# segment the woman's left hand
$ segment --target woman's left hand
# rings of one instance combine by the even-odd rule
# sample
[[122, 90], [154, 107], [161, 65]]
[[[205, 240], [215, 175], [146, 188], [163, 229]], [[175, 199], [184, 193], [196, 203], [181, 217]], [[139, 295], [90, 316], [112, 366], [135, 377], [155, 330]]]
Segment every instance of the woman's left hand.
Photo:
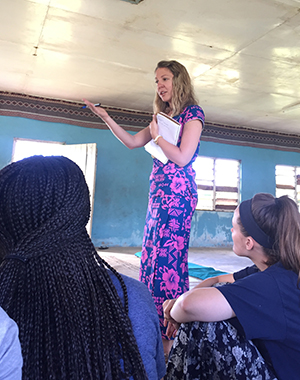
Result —
[[176, 301], [176, 299], [168, 299], [170, 300], [166, 300], [163, 304], [164, 316], [164, 325], [166, 328], [167, 326], [166, 335], [170, 338], [175, 336], [180, 325], [180, 323], [179, 323], [173, 319], [170, 315], [171, 310], [173, 306]]
[[175, 324], [179, 323], [171, 317], [170, 313], [173, 306], [176, 301], [176, 299], [168, 299], [163, 303], [164, 319], [164, 326], [166, 326], [168, 322], [170, 322], [174, 324]]
[[153, 117], [151, 123], [149, 124], [149, 128], [152, 139], [155, 139], [158, 135], [159, 134], [157, 120], [156, 115], [153, 115]]

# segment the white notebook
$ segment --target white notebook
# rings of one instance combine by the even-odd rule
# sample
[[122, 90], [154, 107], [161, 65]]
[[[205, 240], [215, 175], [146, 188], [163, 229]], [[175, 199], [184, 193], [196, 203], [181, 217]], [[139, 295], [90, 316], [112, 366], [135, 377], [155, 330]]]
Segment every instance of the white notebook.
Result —
[[[158, 132], [165, 140], [174, 145], [177, 145], [178, 140], [181, 127], [180, 123], [175, 120], [169, 116], [161, 112], [156, 115], [157, 119], [158, 127]], [[159, 146], [152, 140], [147, 143], [144, 147], [146, 151], [166, 165], [168, 159]]]

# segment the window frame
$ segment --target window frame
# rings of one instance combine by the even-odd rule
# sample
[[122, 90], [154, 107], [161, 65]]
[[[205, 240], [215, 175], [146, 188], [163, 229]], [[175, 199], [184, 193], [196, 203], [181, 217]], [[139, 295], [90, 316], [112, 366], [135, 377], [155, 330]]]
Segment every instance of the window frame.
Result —
[[[300, 196], [298, 198], [298, 192], [300, 194], [300, 166], [291, 165], [287, 165], [277, 164], [279, 165], [275, 165], [275, 196], [278, 197], [283, 195], [287, 195], [295, 201], [298, 207], [298, 208], [300, 212]], [[285, 167], [293, 170], [293, 175], [294, 185], [288, 184], [278, 184], [277, 182], [277, 178], [278, 174], [277, 173], [277, 168], [279, 167], [283, 168]], [[292, 198], [288, 193], [284, 194], [278, 194], [277, 189], [282, 190], [293, 190], [294, 195]]]
[[[200, 211], [233, 212], [235, 208], [239, 205], [240, 201], [241, 193], [241, 160], [226, 158], [215, 157], [201, 156], [196, 157], [199, 158], [204, 158], [213, 160], [213, 174], [212, 185], [203, 185], [196, 182], [200, 180], [199, 176], [197, 179], [197, 171], [195, 167], [194, 169], [196, 173], [195, 179], [197, 187], [197, 192], [198, 189], [203, 190], [210, 190], [213, 192], [212, 199], [212, 209], [202, 208], [198, 206], [199, 202], [199, 197], [197, 203], [196, 210]], [[216, 185], [216, 166], [218, 161], [233, 161], [238, 164], [237, 171], [237, 175], [236, 180], [237, 186], [220, 185]], [[226, 206], [224, 204], [220, 206], [217, 205], [217, 199], [218, 201], [217, 194], [219, 192], [224, 192], [233, 193], [237, 195], [237, 202], [235, 206], [230, 205]], [[230, 201], [230, 198], [223, 198], [226, 202], [226, 199]], [[201, 180], [207, 180], [202, 178]]]

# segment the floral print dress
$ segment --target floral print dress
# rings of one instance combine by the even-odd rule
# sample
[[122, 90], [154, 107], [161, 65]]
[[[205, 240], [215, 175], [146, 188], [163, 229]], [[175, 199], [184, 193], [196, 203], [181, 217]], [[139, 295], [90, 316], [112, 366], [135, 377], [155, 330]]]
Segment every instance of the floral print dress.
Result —
[[164, 379], [167, 380], [278, 380], [271, 365], [267, 363], [251, 340], [247, 340], [244, 336], [239, 333], [236, 328], [227, 321], [219, 322], [193, 322], [181, 324], [170, 352], [167, 365], [167, 373]]
[[[200, 139], [197, 148], [191, 161], [183, 168], [170, 161], [165, 164], [154, 158], [152, 171], [150, 177], [150, 183], [149, 200], [144, 231], [139, 279], [146, 284], [152, 295], [157, 309], [163, 338], [168, 339], [165, 334], [166, 329], [163, 325], [163, 311], [162, 304], [166, 299], [178, 297], [189, 289], [188, 264], [188, 250], [192, 217], [197, 203], [197, 187], [195, 181], [195, 172], [192, 165], [198, 155], [200, 144]], [[198, 119], [204, 124], [204, 111], [198, 106], [194, 105], [186, 107], [180, 116], [174, 117], [181, 125], [181, 129], [177, 147], [180, 145], [184, 125], [189, 121]]]

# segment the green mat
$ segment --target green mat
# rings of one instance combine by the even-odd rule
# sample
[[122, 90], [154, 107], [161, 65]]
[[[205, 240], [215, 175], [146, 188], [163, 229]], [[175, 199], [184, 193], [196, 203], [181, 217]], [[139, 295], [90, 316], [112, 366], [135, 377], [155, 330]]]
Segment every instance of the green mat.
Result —
[[[200, 279], [203, 280], [207, 278], [214, 277], [219, 275], [228, 274], [227, 272], [216, 270], [212, 267], [203, 266], [189, 262], [188, 265], [189, 272], [189, 276], [195, 277]], [[141, 252], [137, 252], [135, 255], [140, 258], [141, 256]]]

